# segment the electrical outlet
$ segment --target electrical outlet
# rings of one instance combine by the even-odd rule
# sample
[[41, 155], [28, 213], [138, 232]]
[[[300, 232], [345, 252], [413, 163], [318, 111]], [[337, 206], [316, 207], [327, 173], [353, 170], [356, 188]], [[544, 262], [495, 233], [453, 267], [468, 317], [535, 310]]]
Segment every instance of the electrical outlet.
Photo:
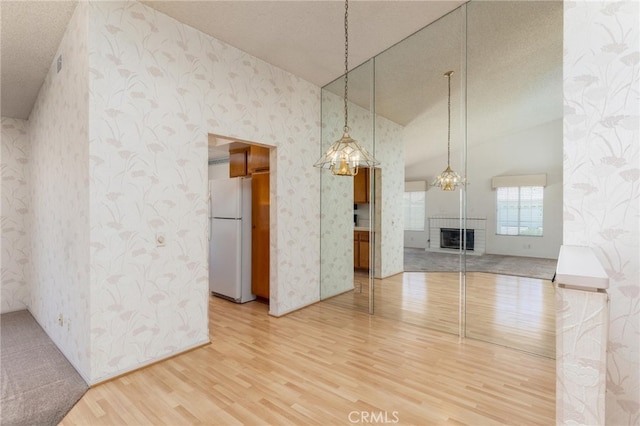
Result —
[[63, 314], [61, 313], [59, 313], [58, 320], [59, 326], [61, 326], [61, 328], [64, 324]]

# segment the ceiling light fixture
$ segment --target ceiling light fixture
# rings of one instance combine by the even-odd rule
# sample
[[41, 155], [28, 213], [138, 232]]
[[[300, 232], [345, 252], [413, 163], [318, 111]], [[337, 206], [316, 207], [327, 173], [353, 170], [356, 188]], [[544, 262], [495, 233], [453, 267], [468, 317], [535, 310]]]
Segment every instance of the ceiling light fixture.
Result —
[[357, 141], [350, 137], [348, 123], [348, 14], [348, 0], [345, 3], [344, 25], [345, 43], [345, 49], [344, 62], [345, 66], [344, 81], [344, 119], [343, 136], [331, 145], [331, 146], [314, 165], [314, 167], [330, 169], [333, 175], [340, 176], [356, 176], [360, 167], [374, 167], [380, 163], [360, 145]]
[[444, 74], [448, 79], [448, 148], [447, 146], [448, 153], [447, 168], [433, 181], [432, 186], [436, 186], [445, 191], [452, 191], [456, 190], [458, 185], [462, 184], [462, 178], [454, 171], [450, 168], [450, 152], [451, 130], [451, 76], [454, 71], [449, 71]]

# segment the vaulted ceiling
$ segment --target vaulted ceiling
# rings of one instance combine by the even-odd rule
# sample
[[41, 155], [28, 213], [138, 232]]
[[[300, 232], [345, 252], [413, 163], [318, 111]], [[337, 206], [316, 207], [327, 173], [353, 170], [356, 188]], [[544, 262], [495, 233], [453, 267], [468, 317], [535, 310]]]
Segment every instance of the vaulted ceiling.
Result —
[[[344, 3], [340, 1], [259, 1], [142, 1], [147, 5], [203, 32], [320, 86], [326, 84], [343, 74], [343, 50], [344, 46], [343, 23]], [[3, 116], [27, 119], [75, 7], [77, 1], [1, 1], [1, 112]], [[464, 3], [458, 0], [446, 1], [353, 1], [349, 4], [350, 46], [350, 63], [356, 65], [363, 62]]]
[[[561, 91], [562, 2], [501, 1], [471, 2], [468, 9], [467, 64], [474, 69], [465, 74], [454, 74], [454, 93], [464, 78], [469, 89], [467, 105], [470, 110], [484, 112], [467, 116], [469, 129], [474, 129], [474, 140], [484, 140], [498, 128], [503, 132], [530, 127], [562, 116], [561, 104], [554, 100]], [[350, 69], [385, 51], [376, 64], [376, 113], [402, 125], [428, 118], [431, 122], [419, 137], [405, 143], [406, 166], [423, 163], [426, 159], [445, 154], [446, 145], [429, 134], [446, 121], [446, 86], [441, 74], [455, 64], [460, 67], [461, 25], [452, 18], [458, 11], [438, 21], [465, 2], [460, 0], [440, 1], [385, 1], [351, 0], [349, 4]], [[321, 87], [339, 78], [344, 72], [344, 2], [328, 0], [272, 1], [156, 1], [142, 0], [144, 4], [214, 37]], [[2, 0], [0, 4], [1, 24], [1, 116], [27, 119], [75, 7], [78, 1], [17, 1]], [[355, 70], [350, 81], [350, 100], [365, 107], [370, 107], [371, 84]], [[436, 20], [430, 30], [410, 39], [420, 42], [403, 43], [401, 48], [388, 49]], [[535, 14], [531, 9], [536, 4], [549, 3], [551, 13]], [[342, 88], [339, 80], [327, 87], [340, 96]], [[530, 100], [524, 114], [522, 103], [525, 96]], [[425, 143], [432, 139], [440, 143]]]

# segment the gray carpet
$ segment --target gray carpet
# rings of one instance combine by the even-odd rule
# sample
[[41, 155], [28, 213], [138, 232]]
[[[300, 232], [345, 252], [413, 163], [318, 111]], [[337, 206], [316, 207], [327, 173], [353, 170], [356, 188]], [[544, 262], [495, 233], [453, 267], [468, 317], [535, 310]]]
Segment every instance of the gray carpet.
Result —
[[[484, 272], [551, 280], [555, 272], [557, 260], [551, 259], [483, 254], [485, 255], [466, 255], [466, 272]], [[453, 254], [425, 251], [424, 249], [404, 248], [404, 271], [409, 272], [436, 272], [459, 271], [460, 259], [459, 254]]]
[[57, 425], [67, 413], [89, 388], [82, 378], [41, 328], [27, 310], [1, 314], [0, 319], [1, 392], [0, 425]]

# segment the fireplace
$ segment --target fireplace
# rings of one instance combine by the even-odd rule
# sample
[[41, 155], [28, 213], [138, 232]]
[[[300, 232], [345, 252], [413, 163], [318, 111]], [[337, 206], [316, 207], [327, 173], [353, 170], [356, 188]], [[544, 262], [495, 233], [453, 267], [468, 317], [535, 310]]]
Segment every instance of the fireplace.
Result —
[[[453, 228], [440, 228], [440, 247], [450, 249], [458, 249], [461, 247], [461, 243], [460, 239], [462, 236], [462, 230]], [[466, 236], [465, 241], [465, 249], [470, 251], [474, 250], [474, 229], [468, 229], [464, 231]]]
[[[461, 245], [460, 238], [464, 235], [466, 239], [467, 254], [472, 255], [483, 255], [486, 251], [486, 218], [470, 217], [463, 219], [453, 216], [441, 217], [429, 217], [429, 237], [427, 250], [437, 252], [446, 252], [450, 253], [454, 250], [459, 250]], [[461, 228], [463, 223], [466, 228], [466, 234], [462, 234]], [[452, 241], [449, 237], [453, 238]]]

